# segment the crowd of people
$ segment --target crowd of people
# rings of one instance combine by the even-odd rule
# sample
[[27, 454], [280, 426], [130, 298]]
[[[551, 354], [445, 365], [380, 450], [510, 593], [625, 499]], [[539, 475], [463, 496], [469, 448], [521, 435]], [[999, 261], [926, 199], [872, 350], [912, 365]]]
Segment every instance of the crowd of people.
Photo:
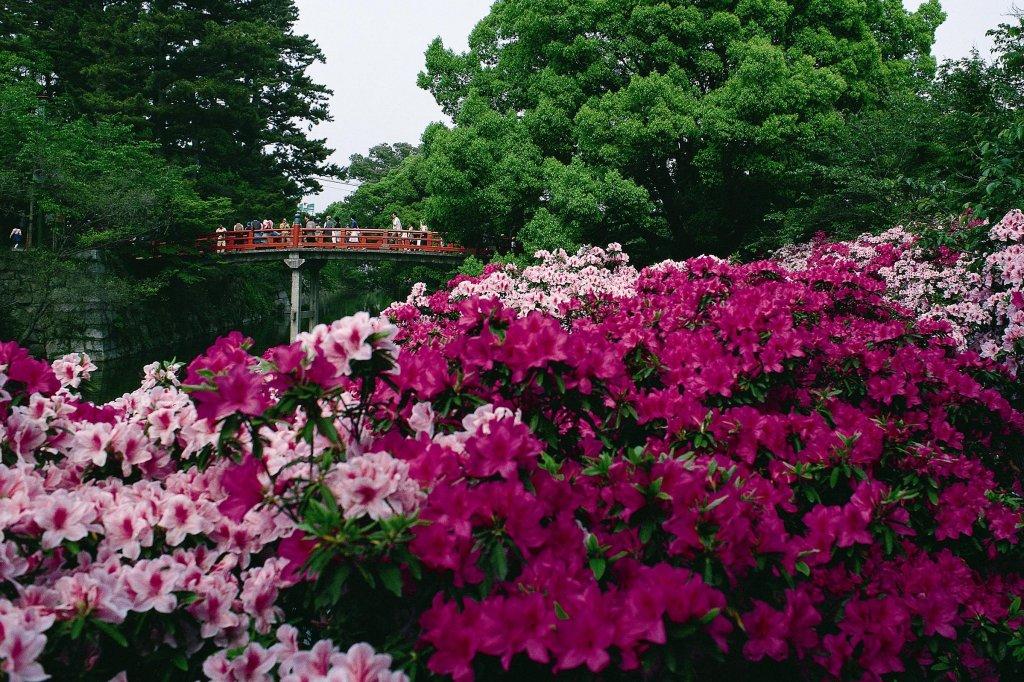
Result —
[[[229, 229], [222, 224], [216, 229], [218, 250], [225, 250], [229, 241], [229, 233], [252, 232], [254, 244], [272, 244], [291, 237], [294, 228], [303, 228], [300, 239], [311, 244], [321, 244], [328, 242], [336, 244], [344, 242], [356, 244], [360, 243], [361, 229], [356, 218], [352, 215], [344, 225], [338, 217], [329, 216], [322, 222], [311, 216], [296, 214], [291, 223], [284, 217], [276, 225], [272, 219], [242, 221], [238, 221]], [[404, 226], [397, 213], [391, 213], [391, 229], [387, 230], [386, 237], [388, 244], [398, 244], [400, 240], [420, 246], [425, 244], [428, 228], [423, 222]]]

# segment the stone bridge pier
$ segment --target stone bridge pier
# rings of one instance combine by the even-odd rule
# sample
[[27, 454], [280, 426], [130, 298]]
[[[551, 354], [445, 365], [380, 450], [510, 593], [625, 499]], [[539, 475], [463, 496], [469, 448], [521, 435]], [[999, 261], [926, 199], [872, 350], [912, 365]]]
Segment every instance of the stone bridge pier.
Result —
[[283, 261], [291, 273], [290, 292], [289, 334], [293, 341], [303, 327], [309, 331], [319, 322], [320, 283], [320, 272], [326, 260], [302, 258], [300, 253], [295, 252], [288, 255]]

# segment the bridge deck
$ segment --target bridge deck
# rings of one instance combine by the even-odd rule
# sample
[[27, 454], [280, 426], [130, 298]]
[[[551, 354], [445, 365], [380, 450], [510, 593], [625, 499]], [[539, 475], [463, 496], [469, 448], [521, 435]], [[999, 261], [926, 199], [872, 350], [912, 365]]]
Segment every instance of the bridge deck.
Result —
[[446, 244], [439, 234], [427, 231], [354, 228], [306, 228], [292, 226], [286, 229], [226, 231], [204, 236], [197, 240], [197, 247], [206, 252], [247, 260], [280, 261], [289, 268], [291, 277], [289, 323], [291, 338], [295, 338], [303, 321], [307, 321], [310, 329], [319, 321], [319, 271], [325, 260], [339, 259], [378, 260], [398, 260], [425, 263], [449, 262], [474, 252], [458, 245]]
[[208, 235], [197, 240], [197, 246], [204, 251], [256, 260], [272, 260], [280, 258], [286, 253], [299, 253], [311, 259], [334, 259], [347, 258], [413, 260], [431, 262], [447, 260], [472, 253], [470, 249], [445, 242], [439, 234], [433, 232], [409, 230], [400, 231], [371, 228], [322, 228], [310, 229], [293, 226], [287, 229], [230, 231]]

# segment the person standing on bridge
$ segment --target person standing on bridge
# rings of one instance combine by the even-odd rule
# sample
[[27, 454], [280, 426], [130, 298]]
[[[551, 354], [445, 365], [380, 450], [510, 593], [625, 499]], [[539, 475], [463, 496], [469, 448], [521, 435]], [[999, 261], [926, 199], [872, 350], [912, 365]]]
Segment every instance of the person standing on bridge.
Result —
[[23, 237], [23, 233], [20, 227], [16, 226], [11, 230], [9, 237], [13, 244], [12, 250], [19, 250], [21, 246]]
[[360, 234], [358, 230], [358, 223], [354, 216], [351, 216], [348, 224], [348, 234], [347, 241], [350, 243], [358, 243]]
[[307, 219], [305, 223], [305, 231], [303, 237], [303, 241], [307, 243], [311, 243], [316, 241], [317, 224], [316, 223], [312, 216], [307, 216]]
[[217, 248], [218, 252], [223, 253], [226, 247], [226, 239], [225, 235], [228, 229], [222, 224], [217, 227], [215, 231], [217, 234]]
[[326, 235], [329, 239], [331, 243], [338, 243], [339, 239], [339, 234], [337, 229], [337, 223], [333, 216], [329, 216], [324, 225]]
[[403, 224], [396, 212], [391, 213], [392, 219], [392, 231], [390, 236], [391, 238], [387, 241], [391, 244], [394, 244], [398, 242], [398, 238], [407, 236], [400, 233], [403, 228]]

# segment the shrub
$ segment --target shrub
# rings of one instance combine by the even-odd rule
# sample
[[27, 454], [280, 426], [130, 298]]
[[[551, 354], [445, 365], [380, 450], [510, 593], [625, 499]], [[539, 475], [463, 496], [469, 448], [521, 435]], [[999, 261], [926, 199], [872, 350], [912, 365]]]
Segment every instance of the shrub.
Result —
[[346, 317], [255, 358], [237, 333], [221, 339], [186, 367], [151, 364], [140, 389], [107, 405], [90, 405], [74, 392], [89, 362], [72, 357], [51, 368], [10, 343], [0, 347], [0, 659], [11, 679], [139, 677], [158, 669], [180, 679], [287, 679], [398, 680], [411, 673], [470, 679], [543, 679], [559, 674], [619, 679], [693, 677], [913, 679], [1021, 676], [1023, 668], [1021, 529], [1022, 391], [1004, 366], [957, 345], [948, 322], [923, 319], [887, 298], [881, 275], [848, 260], [828, 259], [797, 272], [772, 261], [738, 265], [707, 257], [634, 271], [612, 250], [545, 256], [546, 280], [495, 265], [430, 296], [420, 290], [382, 318]]

